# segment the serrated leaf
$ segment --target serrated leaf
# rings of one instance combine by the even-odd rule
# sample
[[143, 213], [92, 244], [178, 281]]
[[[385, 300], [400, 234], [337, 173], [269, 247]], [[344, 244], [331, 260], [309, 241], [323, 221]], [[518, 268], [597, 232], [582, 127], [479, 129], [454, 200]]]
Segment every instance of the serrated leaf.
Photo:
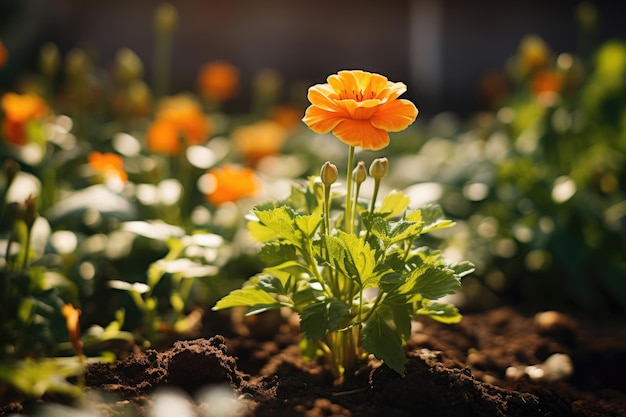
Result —
[[247, 223], [247, 227], [249, 234], [252, 238], [258, 242], [264, 243], [276, 241], [280, 239], [280, 236], [274, 231], [268, 227], [262, 224], [258, 220], [254, 219], [256, 220], [251, 220]]
[[408, 240], [412, 241], [420, 235], [421, 225], [422, 224], [405, 220], [393, 221], [386, 221], [379, 218], [374, 220], [372, 225], [371, 232], [373, 234], [384, 242], [384, 246], [389, 246], [404, 240]]
[[404, 351], [400, 332], [395, 327], [393, 320], [393, 316], [389, 311], [383, 315], [385, 309], [381, 306], [364, 324], [361, 334], [361, 343], [363, 347], [368, 353], [372, 354], [377, 358], [384, 361], [386, 365], [401, 375], [404, 371], [404, 364], [406, 360], [406, 355]]
[[325, 242], [330, 264], [337, 268], [346, 276], [356, 280], [360, 287], [364, 289], [376, 286], [379, 277], [373, 272], [376, 265], [375, 255], [375, 251], [371, 249], [368, 243], [362, 240], [355, 235], [339, 231], [336, 236], [328, 235], [325, 236]]
[[317, 340], [323, 338], [327, 331], [331, 332], [337, 330], [342, 324], [344, 320], [350, 311], [350, 307], [338, 299], [330, 298], [308, 305], [301, 313], [301, 329], [307, 338], [313, 340]]
[[447, 303], [439, 303], [426, 300], [416, 312], [416, 314], [428, 316], [437, 321], [448, 324], [458, 323], [462, 318], [462, 316], [454, 305]]
[[417, 215], [423, 223], [421, 233], [424, 234], [434, 230], [446, 228], [450, 227], [454, 225], [453, 221], [445, 218], [443, 211], [439, 205], [433, 204], [421, 208], [412, 212], [407, 215], [407, 220], [416, 221]]
[[260, 249], [259, 257], [264, 264], [268, 267], [276, 266], [288, 260], [296, 258], [296, 250], [294, 246], [289, 244], [271, 243], [267, 243]]
[[438, 268], [428, 264], [422, 264], [408, 273], [394, 272], [385, 275], [380, 281], [380, 285], [383, 290], [388, 293], [388, 302], [398, 304], [420, 301], [423, 297], [434, 301], [448, 294], [452, 294], [460, 289], [460, 280], [451, 269], [443, 268]]
[[311, 238], [315, 233], [317, 229], [321, 223], [323, 218], [321, 214], [314, 214], [312, 215], [296, 215], [295, 219], [297, 227], [306, 237]]
[[411, 274], [415, 276], [413, 287], [411, 291], [431, 300], [435, 300], [449, 294], [453, 294], [461, 288], [459, 280], [452, 270], [444, 268], [436, 268], [429, 265], [423, 265]]
[[381, 204], [379, 211], [384, 214], [387, 218], [396, 216], [404, 211], [408, 206], [410, 202], [410, 198], [401, 191], [393, 190], [388, 194], [386, 195]]
[[456, 263], [449, 266], [450, 269], [452, 269], [458, 278], [461, 278], [473, 272], [474, 272], [475, 268], [474, 264], [468, 261], [463, 261]]
[[303, 237], [303, 233], [299, 230], [295, 219], [296, 215], [293, 210], [285, 206], [277, 208], [261, 211], [255, 209], [254, 212], [262, 225], [272, 230], [277, 235], [279, 239], [284, 240], [300, 248]]
[[213, 310], [220, 310], [235, 307], [239, 307], [244, 306], [251, 307], [252, 311], [256, 313], [280, 307], [282, 304], [279, 302], [267, 292], [255, 286], [250, 285], [233, 291], [219, 300], [218, 301], [213, 308]]

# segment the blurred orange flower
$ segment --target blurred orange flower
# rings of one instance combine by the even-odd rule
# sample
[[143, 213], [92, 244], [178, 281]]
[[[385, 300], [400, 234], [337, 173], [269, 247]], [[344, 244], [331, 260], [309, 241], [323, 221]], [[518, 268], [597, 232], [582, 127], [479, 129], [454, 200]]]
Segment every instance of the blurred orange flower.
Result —
[[218, 205], [229, 202], [235, 202], [243, 198], [256, 195], [260, 189], [260, 182], [253, 169], [238, 166], [230, 164], [227, 164], [221, 167], [209, 170], [208, 173], [211, 189], [206, 196], [207, 201], [215, 205]]
[[25, 145], [28, 139], [27, 130], [27, 124], [32, 121], [42, 118], [47, 113], [48, 109], [47, 105], [41, 97], [30, 93], [22, 95], [10, 92], [3, 95], [0, 101], [0, 105], [4, 113], [4, 118], [2, 127], [5, 140], [16, 145]]
[[199, 92], [202, 97], [218, 101], [225, 101], [234, 97], [238, 91], [240, 83], [240, 73], [237, 67], [225, 61], [212, 61], [205, 64], [199, 71], [197, 80]]
[[194, 145], [202, 143], [208, 139], [210, 124], [198, 101], [186, 95], [179, 95], [164, 99], [160, 104], [157, 110], [154, 121], [149, 127], [147, 133], [147, 145], [151, 152], [175, 155], [179, 153], [183, 142], [187, 145]]
[[8, 60], [8, 53], [1, 40], [0, 41], [0, 68], [1, 68], [5, 65]]
[[538, 72], [533, 76], [532, 83], [532, 90], [533, 94], [537, 96], [543, 93], [559, 93], [561, 90], [563, 82], [563, 78], [562, 75], [554, 71], [543, 70]]
[[348, 145], [373, 150], [382, 149], [389, 144], [389, 132], [396, 132], [406, 129], [417, 117], [418, 111], [414, 104], [408, 100], [397, 98], [408, 89], [405, 84], [400, 82], [390, 82], [385, 76], [358, 70], [342, 71], [327, 77], [328, 84], [318, 84], [309, 88], [308, 99], [312, 103], [306, 110], [303, 120], [311, 130], [319, 134], [332, 132], [337, 138]]
[[69, 338], [73, 348], [75, 354], [79, 356], [83, 354], [80, 333], [79, 320], [81, 313], [81, 309], [76, 309], [73, 305], [68, 303], [63, 306], [61, 311], [66, 321], [66, 326], [69, 334]]
[[293, 106], [285, 105], [281, 105], [283, 106], [278, 106], [272, 109], [269, 116], [270, 119], [282, 125], [288, 129], [294, 129], [301, 126], [302, 116], [301, 110]]
[[263, 158], [268, 156], [277, 155], [281, 150], [283, 145], [287, 138], [287, 129], [279, 123], [268, 120], [262, 120], [250, 125], [242, 126], [235, 128], [231, 135], [233, 143], [236, 148], [244, 157], [247, 163], [253, 165]]
[[93, 151], [88, 156], [88, 163], [104, 181], [110, 178], [118, 179], [125, 183], [128, 179], [127, 173], [123, 170], [123, 160], [121, 156], [110, 152], [104, 153]]

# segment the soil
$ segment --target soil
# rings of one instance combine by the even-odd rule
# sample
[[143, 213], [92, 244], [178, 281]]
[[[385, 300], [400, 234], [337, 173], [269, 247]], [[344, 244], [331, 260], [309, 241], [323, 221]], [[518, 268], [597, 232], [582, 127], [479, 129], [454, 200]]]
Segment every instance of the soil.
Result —
[[[300, 416], [304, 417], [339, 416], [365, 417], [382, 416], [398, 417], [483, 416], [557, 417], [562, 416], [598, 417], [626, 417], [626, 327], [623, 320], [592, 320], [556, 312], [529, 313], [511, 308], [499, 308], [486, 312], [466, 314], [460, 323], [446, 326], [426, 318], [415, 323], [413, 335], [406, 345], [407, 358], [405, 375], [399, 375], [373, 358], [339, 384], [319, 362], [303, 360], [298, 345], [297, 318], [271, 315], [250, 323], [219, 313], [206, 313], [202, 332], [197, 339], [175, 341], [166, 348], [134, 353], [111, 364], [95, 363], [89, 366], [86, 378], [89, 393], [81, 404], [73, 403], [72, 407], [85, 407], [101, 416], [142, 416], [150, 413], [151, 407], [176, 406], [176, 412], [157, 414], [175, 416]], [[38, 401], [9, 404], [0, 409], [0, 414], [43, 415], [41, 405], [59, 402], [59, 398], [45, 398]]]

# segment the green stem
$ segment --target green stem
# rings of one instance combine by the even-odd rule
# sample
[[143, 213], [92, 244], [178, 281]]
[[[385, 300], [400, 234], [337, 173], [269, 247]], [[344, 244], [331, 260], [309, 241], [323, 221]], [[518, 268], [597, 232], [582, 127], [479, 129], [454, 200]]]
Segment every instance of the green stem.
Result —
[[370, 214], [374, 213], [377, 197], [379, 190], [381, 179], [379, 178], [375, 178], [373, 193], [370, 205]]
[[354, 162], [354, 157], [355, 149], [354, 145], [349, 147], [349, 152], [346, 178], [347, 182], [345, 214], [345, 223], [344, 227], [346, 232], [350, 234], [353, 233], [352, 206], [352, 173]]
[[[375, 178], [373, 194], [372, 197], [369, 210], [371, 216], [374, 212], [376, 203], [377, 195], [379, 191], [380, 183], [380, 178]], [[365, 241], [369, 240], [370, 230], [368, 229], [365, 236]]]
[[331, 186], [325, 184], [324, 187], [324, 208], [323, 206], [324, 214], [323, 212], [324, 218], [324, 227], [322, 231], [322, 235], [330, 234], [330, 192]]
[[29, 260], [29, 255], [31, 243], [32, 228], [28, 227], [26, 233], [26, 240], [24, 246], [24, 256], [23, 260], [22, 269], [25, 270], [28, 268]]

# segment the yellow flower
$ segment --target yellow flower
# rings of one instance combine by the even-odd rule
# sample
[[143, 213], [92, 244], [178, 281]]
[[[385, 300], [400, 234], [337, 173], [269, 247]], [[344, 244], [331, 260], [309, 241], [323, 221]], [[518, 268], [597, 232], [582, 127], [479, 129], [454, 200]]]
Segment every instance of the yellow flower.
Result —
[[69, 338], [73, 348], [75, 354], [79, 356], [82, 355], [82, 344], [80, 334], [79, 320], [81, 313], [81, 309], [76, 309], [73, 305], [68, 303], [63, 306], [61, 311], [66, 321], [66, 326], [69, 334]]
[[108, 152], [106, 153], [102, 153], [95, 151], [88, 154], [88, 164], [94, 169], [98, 175], [102, 176], [105, 180], [109, 178], [113, 178], [118, 179], [123, 182], [126, 182], [128, 178], [127, 174], [123, 168], [123, 161], [122, 157], [116, 154]]
[[48, 109], [47, 105], [42, 98], [34, 94], [28, 94], [6, 93], [1, 98], [0, 105], [4, 113], [4, 118], [2, 127], [5, 139], [10, 143], [17, 145], [24, 145], [28, 141], [27, 128], [27, 124], [32, 121], [42, 118], [47, 113]]
[[280, 151], [287, 137], [287, 129], [278, 123], [267, 120], [263, 120], [252, 124], [235, 128], [231, 135], [232, 141], [236, 148], [244, 157], [247, 163], [254, 165], [263, 158], [270, 156], [277, 155]]
[[155, 116], [155, 120], [149, 127], [146, 135], [148, 148], [151, 152], [175, 155], [179, 153], [181, 149], [181, 141], [188, 145], [195, 145], [205, 142], [208, 138], [210, 127], [209, 122], [200, 105], [197, 101], [190, 97], [183, 95], [178, 96], [170, 97], [163, 100], [160, 104]]
[[359, 70], [342, 71], [327, 77], [328, 84], [318, 84], [309, 88], [308, 98], [312, 105], [307, 108], [303, 122], [316, 133], [327, 133], [331, 131], [339, 139], [348, 145], [373, 150], [382, 149], [389, 144], [389, 132], [396, 132], [406, 129], [417, 117], [418, 111], [414, 104], [408, 100], [397, 98], [407, 90], [405, 83], [391, 82], [384, 76]]
[[206, 195], [206, 200], [213, 204], [218, 205], [229, 202], [235, 202], [243, 198], [256, 195], [260, 189], [260, 183], [253, 169], [238, 166], [230, 164], [227, 164], [221, 167], [209, 170], [208, 175], [213, 189]]
[[212, 61], [205, 64], [199, 71], [197, 80], [199, 92], [202, 97], [218, 101], [224, 101], [233, 98], [238, 91], [240, 82], [240, 74], [239, 69], [227, 62], [223, 61]]

